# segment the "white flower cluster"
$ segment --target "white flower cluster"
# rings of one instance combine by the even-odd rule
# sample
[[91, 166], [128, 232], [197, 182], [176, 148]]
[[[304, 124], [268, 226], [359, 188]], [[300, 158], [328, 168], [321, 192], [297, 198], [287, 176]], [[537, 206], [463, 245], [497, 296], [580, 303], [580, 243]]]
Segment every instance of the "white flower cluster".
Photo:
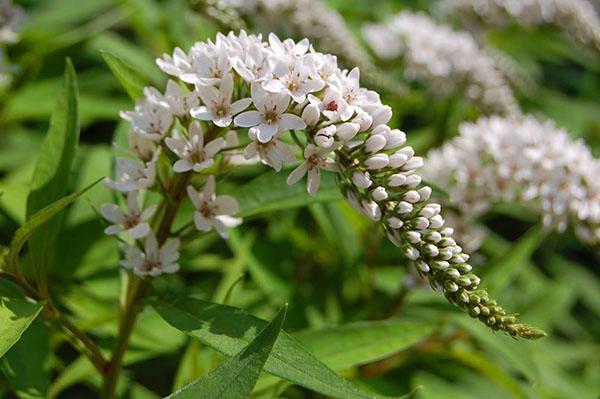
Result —
[[383, 24], [366, 24], [363, 28], [363, 34], [368, 44], [378, 56], [384, 59], [402, 58], [405, 77], [410, 80], [425, 80], [429, 87], [444, 95], [451, 93], [461, 93], [484, 109], [504, 114], [518, 113], [519, 108], [510, 87], [492, 59], [482, 50], [468, 32], [454, 30], [448, 26], [438, 23], [423, 13], [401, 12]]
[[25, 13], [22, 7], [14, 5], [11, 0], [0, 0], [0, 43], [14, 43], [19, 41], [21, 25], [25, 18]]
[[[361, 70], [362, 78], [372, 86], [394, 93], [402, 93], [407, 89], [396, 80], [379, 70], [361, 44], [357, 41], [340, 14], [320, 0], [217, 0], [214, 5], [207, 10], [208, 14], [223, 15], [234, 13], [246, 19], [255, 30], [270, 32], [282, 32], [289, 36], [306, 37], [321, 51], [337, 55], [342, 64], [358, 66]], [[235, 28], [234, 24], [229, 23], [231, 27]]]
[[[215, 195], [215, 176], [219, 169], [218, 157], [227, 149], [227, 156], [257, 157], [264, 163], [279, 171], [284, 163], [294, 161], [295, 150], [287, 143], [292, 138], [302, 150], [303, 160], [288, 177], [288, 184], [294, 184], [308, 174], [306, 191], [315, 196], [319, 187], [321, 170], [336, 171], [342, 192], [355, 208], [381, 224], [394, 244], [398, 245], [432, 286], [441, 290], [450, 301], [495, 329], [530, 338], [539, 337], [539, 331], [517, 323], [515, 317], [507, 315], [484, 291], [478, 290], [479, 278], [471, 273], [468, 257], [452, 238], [452, 229], [445, 227], [438, 203], [427, 203], [432, 189], [421, 185], [421, 177], [415, 172], [424, 163], [405, 142], [407, 135], [386, 125], [392, 116], [391, 108], [381, 103], [378, 93], [359, 87], [359, 69], [340, 70], [335, 57], [314, 51], [306, 39], [297, 42], [270, 34], [267, 43], [259, 36], [242, 33], [218, 34], [215, 42], [196, 43], [187, 53], [177, 48], [172, 55], [165, 55], [156, 62], [162, 70], [178, 79], [180, 83], [170, 82], [164, 95], [152, 88], [147, 89], [133, 111], [122, 114], [131, 124], [131, 148], [141, 160], [118, 159], [116, 180], [108, 183], [114, 189], [128, 194], [129, 210], [124, 213], [111, 204], [104, 207], [105, 217], [117, 225], [109, 227], [108, 233], [128, 232], [130, 236], [139, 237], [147, 233], [144, 251], [126, 245], [123, 265], [142, 275], [176, 271], [177, 242], [164, 244], [169, 235], [163, 224], [156, 235], [144, 225], [155, 209], [140, 211], [135, 192], [156, 187], [158, 159], [168, 162], [175, 173], [188, 177], [173, 185], [177, 186], [172, 201], [177, 202], [187, 193], [197, 211], [194, 220], [197, 230], [204, 231], [214, 229], [225, 238], [229, 227], [239, 224], [242, 220], [231, 217], [238, 209], [236, 199]], [[247, 132], [248, 146], [224, 147], [239, 132]], [[208, 176], [200, 193], [186, 181], [198, 174]], [[303, 131], [303, 140], [296, 135], [296, 131]]]
[[549, 25], [556, 27], [583, 44], [590, 45], [600, 50], [600, 19], [593, 4], [587, 0], [441, 0], [438, 4], [438, 12], [445, 17], [451, 16], [464, 21], [466, 26], [478, 27], [477, 18], [487, 24], [498, 26], [505, 26], [513, 21], [526, 27]]
[[600, 161], [594, 159], [589, 149], [583, 141], [571, 139], [567, 132], [558, 128], [552, 122], [541, 122], [531, 116], [511, 119], [494, 116], [480, 119], [476, 122], [461, 124], [459, 136], [438, 150], [433, 150], [428, 157], [424, 175], [438, 184], [449, 193], [451, 202], [460, 212], [461, 224], [470, 225], [495, 202], [504, 201], [529, 205], [541, 213], [544, 224], [563, 231], [570, 222], [582, 239], [592, 244], [600, 244]]

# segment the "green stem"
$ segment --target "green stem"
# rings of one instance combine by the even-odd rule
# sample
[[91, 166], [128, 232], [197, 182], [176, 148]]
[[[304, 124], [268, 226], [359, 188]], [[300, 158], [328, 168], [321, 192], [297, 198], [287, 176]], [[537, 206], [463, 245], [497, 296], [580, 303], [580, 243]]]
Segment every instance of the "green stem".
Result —
[[[138, 316], [143, 309], [143, 300], [150, 286], [150, 280], [142, 278], [130, 273], [129, 275], [126, 298], [121, 308], [117, 341], [112, 354], [111, 359], [104, 371], [104, 381], [101, 396], [102, 399], [113, 399], [114, 397], [120, 371], [125, 353], [128, 347], [130, 337], [133, 331]], [[191, 173], [180, 175], [173, 181], [169, 191], [172, 195], [171, 200], [165, 198], [166, 208], [156, 234], [159, 246], [163, 245], [170, 235], [172, 225], [180, 205], [185, 196], [186, 188], [191, 178]]]

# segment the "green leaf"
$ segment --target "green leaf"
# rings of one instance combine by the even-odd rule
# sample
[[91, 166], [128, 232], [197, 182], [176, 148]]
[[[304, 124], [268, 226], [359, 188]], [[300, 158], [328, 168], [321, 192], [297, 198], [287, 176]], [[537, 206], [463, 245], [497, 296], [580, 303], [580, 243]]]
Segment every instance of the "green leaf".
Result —
[[521, 268], [525, 266], [548, 232], [540, 225], [533, 227], [514, 244], [507, 253], [503, 253], [493, 260], [488, 267], [489, 272], [481, 274], [485, 279], [487, 288], [492, 292], [500, 292]]
[[0, 358], [14, 345], [18, 342], [22, 335], [41, 311], [46, 303], [42, 302], [32, 302], [23, 297], [8, 297], [2, 296], [0, 299]]
[[431, 333], [435, 326], [430, 323], [395, 320], [359, 322], [335, 327], [331, 327], [320, 329], [312, 329], [301, 331], [291, 335], [305, 348], [332, 369], [341, 370], [372, 362], [389, 356], [407, 348], [423, 339]]
[[262, 213], [298, 207], [302, 207], [312, 203], [337, 200], [342, 198], [333, 173], [322, 173], [320, 189], [316, 197], [312, 197], [307, 193], [304, 181], [299, 182], [291, 186], [286, 183], [287, 177], [285, 172], [277, 173], [273, 171], [269, 171], [259, 176], [241, 187], [234, 195], [238, 198], [245, 198], [240, 204], [239, 216], [246, 217]]
[[113, 54], [105, 50], [101, 50], [102, 56], [112, 72], [122, 85], [131, 99], [135, 101], [143, 96], [143, 89], [146, 85], [145, 80], [128, 64]]
[[[63, 197], [66, 193], [73, 162], [77, 149], [79, 137], [78, 93], [75, 71], [72, 62], [67, 58], [62, 86], [55, 98], [55, 106], [51, 117], [49, 130], [43, 143], [38, 157], [32, 178], [30, 192], [27, 199], [27, 209], [26, 214], [27, 220], [31, 220], [33, 215], [43, 208]], [[44, 275], [50, 260], [53, 255], [54, 243], [58, 235], [61, 225], [61, 219], [54, 219], [38, 229], [30, 238], [30, 246], [35, 268], [40, 277]]]
[[104, 178], [100, 178], [95, 182], [86, 187], [82, 190], [64, 197], [40, 210], [30, 217], [28, 221], [15, 232], [10, 245], [10, 250], [7, 263], [10, 269], [13, 270], [18, 267], [19, 254], [24, 245], [33, 234], [41, 227], [61, 211], [94, 186]]
[[[227, 355], [232, 356], [239, 352], [263, 329], [267, 322], [233, 307], [213, 303], [193, 298], [184, 298], [169, 304], [154, 303], [154, 307], [168, 323], [209, 346]], [[265, 371], [292, 382], [330, 397], [348, 399], [358, 398], [373, 399], [383, 397], [362, 391], [342, 378], [316, 358], [287, 333], [281, 332], [265, 365]]]
[[41, 323], [36, 320], [25, 332], [19, 342], [10, 349], [0, 361], [0, 370], [5, 377], [11, 388], [20, 399], [39, 399], [47, 397], [46, 393], [50, 383], [50, 338], [48, 329]]
[[231, 399], [237, 398], [242, 399], [246, 398], [250, 395], [279, 335], [283, 325], [287, 309], [287, 304], [280, 311], [276, 317], [253, 339], [250, 344], [233, 358], [227, 361], [206, 376], [183, 388], [169, 397], [174, 399], [197, 398], [216, 399], [220, 398]]

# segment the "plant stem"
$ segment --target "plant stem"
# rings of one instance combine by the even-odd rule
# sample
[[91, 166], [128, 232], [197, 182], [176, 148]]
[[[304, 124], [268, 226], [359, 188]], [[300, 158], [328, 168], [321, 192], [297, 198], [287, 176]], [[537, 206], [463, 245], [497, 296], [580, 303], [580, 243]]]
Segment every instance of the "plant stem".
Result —
[[[143, 300], [150, 286], [150, 280], [139, 277], [132, 273], [129, 274], [126, 299], [121, 308], [121, 314], [119, 320], [119, 330], [116, 344], [113, 350], [111, 358], [104, 371], [104, 381], [101, 396], [102, 399], [113, 399], [115, 396], [115, 391], [124, 355], [127, 350], [130, 338], [138, 316], [143, 309]], [[173, 181], [169, 190], [172, 199], [165, 199], [166, 208], [156, 234], [157, 239], [159, 246], [163, 245], [170, 235], [172, 225], [182, 200], [185, 196], [186, 188], [192, 175], [189, 173], [177, 176]]]

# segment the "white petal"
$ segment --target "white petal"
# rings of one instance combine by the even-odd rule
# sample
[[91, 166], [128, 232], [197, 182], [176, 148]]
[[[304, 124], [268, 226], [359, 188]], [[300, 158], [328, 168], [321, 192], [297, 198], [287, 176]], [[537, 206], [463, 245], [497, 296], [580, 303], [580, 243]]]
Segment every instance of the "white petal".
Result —
[[199, 197], [199, 193], [195, 190], [193, 186], [192, 187], [191, 185], [187, 187], [187, 192], [188, 196], [196, 209], [200, 206], [201, 201]]
[[287, 183], [288, 185], [292, 185], [299, 181], [306, 173], [307, 171], [307, 166], [306, 162], [304, 162], [301, 164], [295, 169], [290, 174], [287, 179]]
[[253, 127], [259, 125], [261, 120], [261, 114], [257, 111], [253, 110], [251, 111], [247, 111], [242, 113], [235, 117], [234, 124], [241, 127]]
[[108, 235], [114, 235], [119, 233], [123, 231], [125, 229], [120, 225], [110, 225], [112, 226], [108, 226], [104, 231], [105, 234]]
[[207, 179], [207, 180], [203, 188], [203, 196], [205, 200], [207, 200], [213, 196], [215, 194], [216, 184], [214, 175], [210, 175]]
[[200, 106], [192, 109], [190, 111], [191, 116], [198, 119], [203, 120], [212, 120], [214, 117], [213, 113], [205, 106]]
[[206, 144], [207, 145], [203, 148], [205, 152], [208, 157], [211, 157], [219, 151], [224, 147], [226, 143], [224, 139], [219, 137]]
[[216, 207], [216, 215], [229, 215], [237, 213], [239, 209], [239, 205], [237, 201], [234, 197], [226, 195], [222, 195], [217, 197], [214, 203]]
[[128, 230], [128, 233], [132, 239], [138, 239], [146, 236], [150, 231], [150, 227], [148, 223], [141, 223], [136, 226]]
[[277, 128], [279, 127], [275, 124], [270, 124], [262, 123], [258, 126], [257, 131], [257, 137], [260, 142], [265, 143], [271, 140], [271, 139], [277, 132]]
[[195, 212], [194, 217], [194, 219], [196, 227], [199, 231], [210, 231], [212, 227], [212, 224], [210, 220], [205, 218], [203, 215], [198, 212]]
[[157, 205], [155, 204], [146, 208], [141, 214], [140, 218], [143, 222], [144, 221], [150, 218], [155, 212], [157, 208]]
[[281, 118], [279, 122], [279, 125], [282, 130], [291, 130], [289, 129], [300, 130], [306, 128], [306, 124], [303, 119], [298, 116], [288, 113], [284, 113], [286, 114], [281, 115]]
[[245, 98], [235, 101], [231, 106], [231, 111], [232, 115], [236, 115], [245, 109], [251, 104], [252, 100], [249, 98]]
[[119, 224], [125, 222], [125, 213], [117, 205], [113, 204], [103, 204], [100, 209], [101, 215], [110, 222]]
[[173, 166], [173, 170], [178, 173], [181, 173], [186, 172], [192, 169], [193, 165], [186, 159], [182, 159], [177, 161], [176, 161], [174, 165]]
[[310, 195], [314, 197], [316, 195], [320, 185], [320, 172], [319, 168], [316, 167], [309, 170], [308, 173], [307, 190]]

